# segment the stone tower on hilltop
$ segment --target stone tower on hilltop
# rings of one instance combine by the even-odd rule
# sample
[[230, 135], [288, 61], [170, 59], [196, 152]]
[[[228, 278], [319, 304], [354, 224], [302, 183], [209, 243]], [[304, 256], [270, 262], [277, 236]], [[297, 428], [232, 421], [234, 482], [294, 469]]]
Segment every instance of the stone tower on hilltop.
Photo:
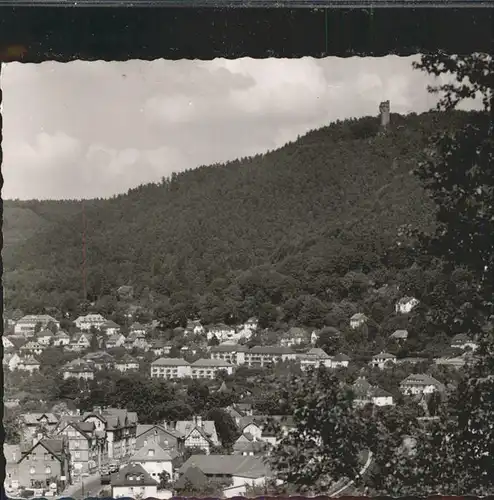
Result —
[[380, 103], [379, 109], [381, 120], [381, 126], [383, 130], [387, 130], [390, 120], [390, 102], [389, 100]]

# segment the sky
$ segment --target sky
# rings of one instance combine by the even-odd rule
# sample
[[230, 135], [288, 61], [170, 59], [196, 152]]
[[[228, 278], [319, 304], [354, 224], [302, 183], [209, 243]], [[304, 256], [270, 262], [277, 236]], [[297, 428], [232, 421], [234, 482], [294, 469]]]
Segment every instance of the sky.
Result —
[[433, 78], [411, 67], [415, 57], [388, 56], [380, 58], [328, 58], [211, 60], [96, 62], [75, 61], [68, 63], [45, 62], [40, 64], [9, 63], [2, 65], [0, 80], [3, 92], [3, 199], [75, 199], [113, 196], [144, 183], [155, 182], [175, 172], [273, 150], [309, 131], [339, 119], [378, 114], [379, 102], [390, 99], [392, 113], [424, 112], [434, 106], [437, 98], [427, 93], [427, 84], [434, 84]]

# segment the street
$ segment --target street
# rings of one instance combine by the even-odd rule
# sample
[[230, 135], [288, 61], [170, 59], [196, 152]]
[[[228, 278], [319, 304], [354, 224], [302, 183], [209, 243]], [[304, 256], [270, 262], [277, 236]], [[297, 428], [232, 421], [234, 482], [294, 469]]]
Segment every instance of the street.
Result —
[[77, 500], [82, 499], [89, 497], [98, 496], [99, 492], [104, 489], [109, 490], [111, 489], [109, 485], [101, 485], [101, 479], [99, 474], [95, 474], [84, 478], [66, 488], [61, 496], [65, 497], [69, 496]]

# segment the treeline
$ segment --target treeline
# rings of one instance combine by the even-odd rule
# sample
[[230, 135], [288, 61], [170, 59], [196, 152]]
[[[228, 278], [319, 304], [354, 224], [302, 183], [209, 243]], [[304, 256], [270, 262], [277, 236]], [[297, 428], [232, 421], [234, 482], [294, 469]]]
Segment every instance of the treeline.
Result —
[[[460, 286], [431, 261], [414, 254], [408, 229], [428, 230], [434, 226], [434, 207], [412, 174], [432, 133], [454, 128], [471, 117], [471, 112], [431, 113], [392, 116], [390, 133], [380, 135], [377, 117], [342, 121], [312, 132], [278, 150], [266, 154], [184, 172], [154, 184], [144, 185], [112, 199], [86, 201], [87, 300], [96, 302], [95, 308], [118, 317], [121, 307], [115, 293], [118, 286], [132, 284], [137, 302], [167, 327], [182, 326], [188, 317], [199, 316], [204, 323], [224, 322], [232, 325], [255, 315], [264, 327], [296, 323], [312, 327], [341, 326], [355, 312], [365, 312], [376, 322], [378, 330], [387, 334], [394, 325], [382, 326], [392, 315], [393, 301], [404, 293], [428, 297], [440, 282], [442, 288]], [[5, 306], [7, 311], [43, 312], [48, 308], [73, 315], [81, 312], [82, 266], [82, 206], [74, 202], [8, 202], [5, 211], [7, 247], [4, 252], [5, 278]], [[17, 224], [25, 223], [26, 240], [20, 239]], [[415, 326], [418, 337], [429, 334]], [[469, 277], [462, 276], [459, 281], [462, 287]], [[386, 285], [396, 292], [381, 292]], [[440, 297], [430, 306], [439, 307]], [[47, 223], [45, 228], [38, 223], [40, 218]], [[26, 214], [36, 214], [32, 221]]]

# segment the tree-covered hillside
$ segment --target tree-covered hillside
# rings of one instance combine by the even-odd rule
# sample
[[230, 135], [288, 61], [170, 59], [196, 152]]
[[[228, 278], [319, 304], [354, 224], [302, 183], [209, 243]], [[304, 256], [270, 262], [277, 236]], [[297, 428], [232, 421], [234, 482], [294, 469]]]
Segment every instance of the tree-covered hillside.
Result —
[[[278, 150], [221, 165], [205, 166], [163, 179], [161, 183], [144, 185], [111, 199], [86, 202], [87, 277], [90, 300], [112, 299], [117, 286], [133, 284], [137, 297], [179, 320], [199, 312], [205, 321], [235, 321], [256, 313], [268, 323], [283, 314], [286, 321], [321, 323], [333, 303], [346, 299], [360, 305], [368, 288], [384, 285], [396, 278], [396, 269], [411, 265], [398, 245], [404, 225], [427, 230], [434, 222], [434, 207], [413, 173], [432, 134], [463, 123], [470, 115], [464, 112], [392, 115], [390, 131], [379, 134], [379, 119], [371, 117], [335, 123], [310, 133]], [[5, 202], [4, 225], [6, 247], [3, 252], [6, 308], [33, 312], [47, 305], [64, 309], [68, 302], [82, 299], [82, 227], [81, 204], [76, 202], [10, 202]], [[323, 308], [326, 314], [316, 313], [317, 321], [311, 311]]]

